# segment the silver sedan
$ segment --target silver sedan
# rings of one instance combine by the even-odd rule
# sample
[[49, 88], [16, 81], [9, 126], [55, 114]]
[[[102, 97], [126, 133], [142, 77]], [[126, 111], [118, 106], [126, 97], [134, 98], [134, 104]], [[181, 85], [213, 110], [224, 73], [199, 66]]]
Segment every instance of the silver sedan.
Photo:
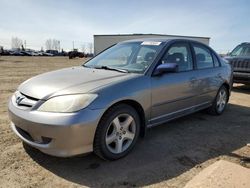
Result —
[[114, 160], [123, 157], [131, 151], [140, 135], [143, 136], [148, 128], [206, 108], [211, 114], [220, 115], [225, 110], [230, 94], [232, 83], [232, 71], [230, 66], [209, 47], [199, 42], [179, 39], [172, 40], [160, 39], [140, 39], [120, 43], [104, 51], [81, 66], [68, 68], [39, 75], [22, 83], [9, 101], [9, 116], [12, 122], [11, 126], [13, 130], [23, 141], [45, 153], [56, 156], [66, 157], [94, 151], [99, 156], [107, 160]]

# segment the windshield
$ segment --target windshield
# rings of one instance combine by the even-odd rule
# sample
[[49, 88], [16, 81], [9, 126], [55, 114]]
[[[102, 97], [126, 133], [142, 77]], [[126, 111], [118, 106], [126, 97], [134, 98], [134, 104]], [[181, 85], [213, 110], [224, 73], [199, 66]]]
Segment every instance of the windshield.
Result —
[[106, 50], [95, 57], [89, 61], [84, 65], [85, 67], [96, 68], [100, 68], [105, 67], [105, 69], [110, 68], [115, 69], [124, 70], [127, 72], [142, 73], [146, 72], [145, 71], [151, 64], [156, 57], [159, 52], [162, 48], [163, 44], [160, 42], [131, 42], [129, 43], [124, 43], [118, 44]]
[[250, 45], [240, 45], [238, 46], [232, 51], [230, 55], [233, 56], [250, 56]]

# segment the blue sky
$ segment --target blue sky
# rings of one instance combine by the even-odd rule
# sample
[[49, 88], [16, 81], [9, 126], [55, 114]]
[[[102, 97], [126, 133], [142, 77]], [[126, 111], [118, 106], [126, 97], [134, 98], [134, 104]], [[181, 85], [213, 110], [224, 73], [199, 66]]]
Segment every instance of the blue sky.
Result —
[[31, 0], [0, 0], [0, 44], [9, 49], [12, 37], [18, 37], [26, 41], [27, 47], [31, 48], [40, 49], [48, 38], [54, 38], [61, 41], [61, 46], [65, 49], [72, 49], [72, 41], [75, 41], [75, 46], [80, 47], [85, 42], [93, 42], [93, 34], [111, 34], [142, 33], [151, 33], [177, 35], [186, 35], [211, 37], [210, 45], [218, 52], [227, 52], [233, 48], [239, 43], [246, 41], [250, 41], [250, 1], [246, 0], [219, 0], [213, 1], [191, 0], [187, 1], [175, 0], [155, 0], [151, 1], [133, 0], [107, 0], [103, 1], [89, 0], [60, 0], [56, 1], [48, 0], [35, 1]]

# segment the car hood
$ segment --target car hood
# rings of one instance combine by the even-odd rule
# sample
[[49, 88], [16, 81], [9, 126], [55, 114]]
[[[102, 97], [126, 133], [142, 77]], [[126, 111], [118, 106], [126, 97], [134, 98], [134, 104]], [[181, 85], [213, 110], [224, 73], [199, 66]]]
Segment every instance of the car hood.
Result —
[[53, 96], [66, 94], [85, 93], [89, 92], [99, 87], [101, 87], [127, 78], [132, 74], [128, 73], [124, 73], [113, 71], [108, 70], [85, 68], [80, 66], [78, 67], [74, 67], [63, 69], [42, 74], [29, 79], [21, 84], [18, 89], [20, 92], [28, 96], [39, 99], [47, 98]]

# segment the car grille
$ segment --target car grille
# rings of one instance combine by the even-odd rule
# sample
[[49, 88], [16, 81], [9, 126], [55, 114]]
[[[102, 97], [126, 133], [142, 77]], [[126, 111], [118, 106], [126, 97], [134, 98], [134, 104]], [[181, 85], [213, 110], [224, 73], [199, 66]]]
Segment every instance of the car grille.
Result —
[[12, 102], [18, 107], [24, 109], [29, 109], [33, 107], [33, 106], [40, 100], [26, 95], [18, 91], [16, 93], [15, 91], [14, 97], [13, 95]]
[[250, 72], [250, 60], [232, 60], [231, 63], [232, 67], [233, 65], [234, 71], [245, 72]]

